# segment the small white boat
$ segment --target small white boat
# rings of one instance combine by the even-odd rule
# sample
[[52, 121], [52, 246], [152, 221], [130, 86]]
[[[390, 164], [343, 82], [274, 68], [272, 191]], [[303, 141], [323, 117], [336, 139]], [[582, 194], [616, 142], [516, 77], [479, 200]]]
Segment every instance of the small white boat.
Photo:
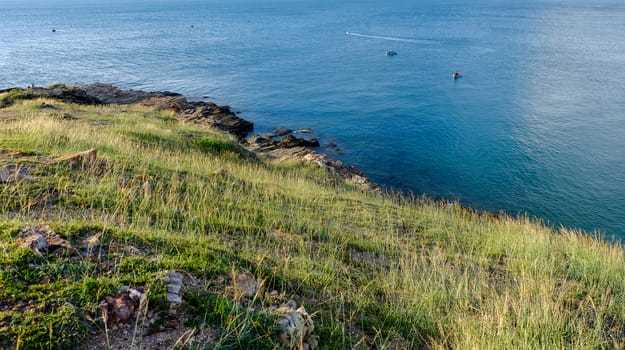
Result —
[[392, 56], [397, 55], [397, 52], [392, 50], [387, 50], [386, 53], [387, 56]]
[[458, 79], [458, 78], [462, 77], [462, 72], [458, 71], [455, 71], [452, 76], [453, 76], [454, 79]]

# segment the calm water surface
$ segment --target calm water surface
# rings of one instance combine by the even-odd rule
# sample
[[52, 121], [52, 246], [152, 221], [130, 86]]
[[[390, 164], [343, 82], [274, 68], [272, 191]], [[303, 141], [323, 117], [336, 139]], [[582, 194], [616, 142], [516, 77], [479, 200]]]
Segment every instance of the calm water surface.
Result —
[[[279, 127], [312, 128], [324, 144], [336, 143], [342, 151], [334, 156], [360, 168], [377, 181], [393, 188], [453, 199], [480, 209], [534, 215], [553, 225], [563, 225], [625, 238], [625, 95], [625, 3], [599, 0], [589, 4], [573, 0], [520, 2], [502, 1], [347, 1], [337, 4], [333, 1], [119, 1], [24, 1], [0, 1], [0, 88], [33, 84], [110, 82], [124, 88], [177, 91], [195, 99], [207, 98], [233, 107], [241, 116], [255, 122], [258, 133]], [[465, 75], [454, 82], [450, 74], [460, 69]], [[398, 52], [398, 56], [385, 56], [387, 48]]]

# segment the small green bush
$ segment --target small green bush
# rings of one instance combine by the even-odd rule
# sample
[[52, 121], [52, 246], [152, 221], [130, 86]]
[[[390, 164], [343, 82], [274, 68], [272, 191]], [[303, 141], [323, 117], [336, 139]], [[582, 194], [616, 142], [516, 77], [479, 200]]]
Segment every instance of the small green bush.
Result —
[[226, 151], [233, 151], [236, 149], [232, 145], [227, 143], [209, 138], [199, 138], [193, 140], [194, 144], [198, 146], [202, 150], [208, 152], [216, 152], [218, 153]]

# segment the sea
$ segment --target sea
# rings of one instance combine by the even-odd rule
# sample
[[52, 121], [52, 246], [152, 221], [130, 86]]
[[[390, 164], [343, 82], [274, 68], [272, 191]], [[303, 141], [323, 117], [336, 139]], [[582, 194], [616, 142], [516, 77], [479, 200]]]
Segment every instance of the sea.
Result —
[[[228, 105], [242, 117], [255, 123], [255, 132], [264, 133], [280, 127], [295, 129], [310, 128], [322, 144], [320, 150], [360, 169], [388, 189], [453, 201], [481, 210], [534, 217], [551, 226], [573, 228], [623, 241], [625, 235], [625, 2], [609, 0], [465, 0], [347, 0], [339, 1], [317, 0], [123, 0], [0, 0], [0, 88], [104, 82], [127, 89], [164, 90], [182, 93], [192, 100], [209, 100]], [[453, 79], [453, 72], [462, 71], [462, 78]]]

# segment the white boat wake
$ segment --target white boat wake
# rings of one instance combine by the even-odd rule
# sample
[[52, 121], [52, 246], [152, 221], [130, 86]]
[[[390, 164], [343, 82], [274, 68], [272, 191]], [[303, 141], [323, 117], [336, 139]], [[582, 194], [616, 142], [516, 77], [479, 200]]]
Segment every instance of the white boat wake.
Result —
[[426, 44], [430, 45], [436, 43], [436, 42], [432, 40], [422, 39], [407, 38], [388, 36], [371, 35], [352, 32], [347, 31], [346, 34], [353, 36], [366, 38], [379, 39], [393, 41], [413, 43]]

